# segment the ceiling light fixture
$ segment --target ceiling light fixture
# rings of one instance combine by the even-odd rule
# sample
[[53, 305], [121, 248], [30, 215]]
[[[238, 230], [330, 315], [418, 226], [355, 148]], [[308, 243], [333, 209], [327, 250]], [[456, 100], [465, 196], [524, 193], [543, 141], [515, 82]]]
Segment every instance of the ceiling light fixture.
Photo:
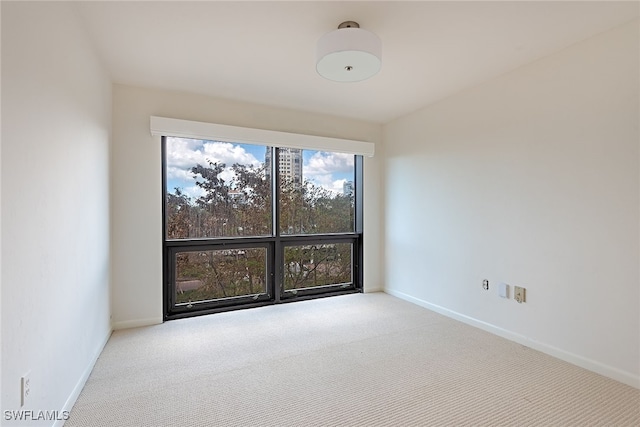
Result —
[[340, 24], [337, 29], [326, 34], [318, 40], [317, 49], [317, 72], [323, 77], [333, 81], [344, 82], [355, 82], [365, 80], [378, 73], [381, 67], [381, 41], [376, 34], [360, 28], [358, 23], [353, 21], [347, 21]]

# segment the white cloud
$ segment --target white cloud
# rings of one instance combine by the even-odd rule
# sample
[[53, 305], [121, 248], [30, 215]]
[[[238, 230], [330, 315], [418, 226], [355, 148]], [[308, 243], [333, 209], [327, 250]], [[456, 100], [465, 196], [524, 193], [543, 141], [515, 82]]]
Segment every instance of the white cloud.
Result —
[[332, 182], [332, 190], [335, 192], [342, 194], [344, 189], [343, 184], [348, 181], [345, 179], [339, 179]]
[[241, 164], [259, 166], [262, 162], [249, 153], [240, 145], [224, 142], [204, 141], [185, 138], [169, 138], [167, 141], [167, 166], [172, 166], [184, 169], [189, 169], [197, 164], [206, 165], [210, 162], [217, 163], [224, 163], [228, 166], [238, 163]]
[[186, 187], [182, 189], [183, 193], [185, 194], [193, 200], [196, 200], [201, 197], [205, 195], [207, 193], [203, 189], [195, 185], [187, 187]]
[[338, 173], [352, 173], [354, 165], [354, 155], [342, 153], [316, 152], [304, 166], [304, 172], [308, 175], [316, 175]]
[[338, 194], [343, 194], [343, 185], [348, 179], [340, 179], [334, 180], [332, 175], [328, 174], [323, 175], [316, 175], [309, 179], [314, 185], [322, 187], [335, 195]]
[[202, 141], [198, 140], [183, 138], [167, 138], [166, 151], [167, 149], [167, 166], [176, 168], [187, 169], [194, 166], [199, 163], [206, 163], [206, 159], [204, 158], [202, 149], [203, 147]]
[[[262, 163], [240, 145], [224, 142], [205, 141], [186, 138], [168, 138], [166, 147], [167, 151], [167, 179], [170, 187], [179, 187], [187, 194], [195, 199], [205, 193], [196, 185], [191, 169], [197, 165], [208, 166], [209, 162], [218, 163], [224, 163], [226, 167], [219, 177], [229, 183], [235, 175], [231, 168], [233, 164], [253, 165], [258, 168]], [[167, 188], [171, 193], [173, 188]]]
[[233, 179], [236, 175], [232, 169], [228, 168], [225, 168], [219, 175], [218, 173], [218, 178], [224, 180], [227, 184], [233, 180]]
[[[343, 194], [343, 185], [346, 181], [353, 180], [354, 162], [354, 156], [350, 154], [323, 152], [316, 152], [303, 167], [303, 176], [314, 184], [322, 187], [330, 191], [335, 194]], [[336, 175], [346, 176], [349, 178], [337, 178]]]
[[176, 166], [167, 166], [167, 179], [172, 180], [187, 181], [191, 180], [193, 176], [190, 169], [182, 169]]
[[252, 154], [246, 152], [245, 149], [240, 146], [229, 143], [217, 142], [206, 142], [204, 145], [204, 152], [205, 158], [213, 162], [224, 163], [228, 166], [230, 166], [236, 163], [246, 165], [260, 166], [262, 162], [257, 160]]

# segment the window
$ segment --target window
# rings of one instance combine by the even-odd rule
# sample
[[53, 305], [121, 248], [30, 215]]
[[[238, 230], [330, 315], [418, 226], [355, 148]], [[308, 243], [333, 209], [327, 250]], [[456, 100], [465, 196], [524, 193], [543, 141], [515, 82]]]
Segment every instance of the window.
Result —
[[249, 236], [267, 236], [272, 234], [272, 194], [270, 181], [266, 179], [270, 174], [271, 165], [258, 159], [265, 149], [247, 144], [237, 144], [181, 138], [165, 138], [166, 210], [166, 238], [170, 240]]
[[278, 303], [326, 295], [362, 291], [362, 211], [359, 187], [362, 181], [362, 156], [328, 151], [177, 137], [163, 136], [163, 211], [164, 223], [163, 240], [165, 291], [165, 318], [169, 319], [236, 308]]

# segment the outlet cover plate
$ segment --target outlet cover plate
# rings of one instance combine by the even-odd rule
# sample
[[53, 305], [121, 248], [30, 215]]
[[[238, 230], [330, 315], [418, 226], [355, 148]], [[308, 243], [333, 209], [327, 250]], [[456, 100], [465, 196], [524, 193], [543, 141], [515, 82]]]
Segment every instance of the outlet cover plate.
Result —
[[503, 298], [508, 298], [509, 296], [509, 285], [505, 283], [500, 283], [498, 286], [498, 295]]
[[21, 406], [25, 405], [31, 393], [30, 372], [31, 371], [29, 371], [21, 377]]

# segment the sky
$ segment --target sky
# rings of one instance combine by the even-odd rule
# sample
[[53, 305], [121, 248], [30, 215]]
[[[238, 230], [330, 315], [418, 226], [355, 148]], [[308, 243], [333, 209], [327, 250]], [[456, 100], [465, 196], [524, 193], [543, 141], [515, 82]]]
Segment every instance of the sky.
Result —
[[[210, 162], [225, 163], [228, 167], [218, 176], [228, 182], [233, 178], [233, 172], [229, 167], [235, 163], [248, 165], [261, 166], [265, 158], [265, 146], [258, 145], [207, 141], [193, 139], [172, 137], [167, 139], [166, 153], [167, 157], [167, 191], [173, 193], [175, 188], [180, 188], [183, 193], [194, 199], [199, 197], [203, 194], [201, 189], [195, 185], [196, 180], [191, 172], [191, 168], [199, 164], [205, 166]], [[344, 181], [353, 181], [354, 156], [350, 154], [324, 152], [309, 150], [303, 150], [303, 178], [336, 194], [342, 194]]]

